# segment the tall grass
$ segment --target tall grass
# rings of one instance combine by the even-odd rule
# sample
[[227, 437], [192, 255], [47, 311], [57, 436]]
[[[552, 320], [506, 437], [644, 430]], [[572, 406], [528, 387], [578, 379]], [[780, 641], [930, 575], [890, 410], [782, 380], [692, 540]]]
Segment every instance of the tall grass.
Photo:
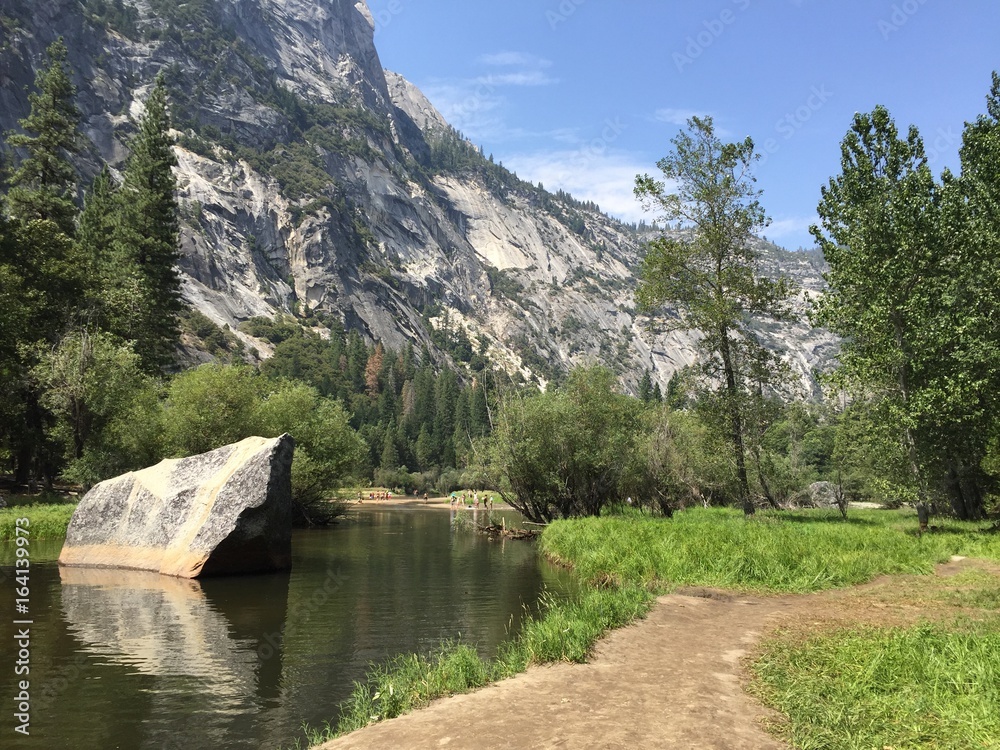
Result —
[[798, 644], [779, 639], [769, 643], [751, 668], [757, 680], [755, 691], [766, 702], [788, 716], [788, 723], [779, 731], [797, 748], [917, 748], [960, 750], [1000, 747], [1000, 619], [989, 622], [964, 622], [949, 626], [925, 624], [907, 628], [865, 628], [818, 635]]
[[953, 553], [1000, 559], [1000, 536], [977, 533], [975, 526], [951, 526], [947, 531], [916, 536], [917, 519], [886, 511], [853, 512], [847, 521], [825, 512], [761, 513], [745, 520], [740, 512], [727, 509], [690, 509], [669, 519], [654, 519], [637, 515], [558, 521], [547, 527], [542, 538], [542, 550], [551, 557], [569, 563], [585, 581], [648, 584], [700, 585], [747, 591], [804, 592], [858, 584], [885, 573], [930, 573], [934, 564], [948, 559]]
[[29, 522], [28, 528], [31, 539], [57, 539], [65, 537], [68, 525], [76, 506], [75, 504], [34, 504], [30, 505], [19, 505], [12, 507], [0, 509], [0, 541], [12, 540], [15, 536], [16, 518], [27, 518]]

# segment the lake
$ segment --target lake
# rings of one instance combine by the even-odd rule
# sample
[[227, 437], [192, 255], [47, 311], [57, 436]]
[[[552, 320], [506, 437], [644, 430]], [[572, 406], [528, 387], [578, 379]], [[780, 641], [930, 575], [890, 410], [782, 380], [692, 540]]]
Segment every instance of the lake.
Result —
[[[62, 542], [32, 544], [31, 591], [31, 737], [14, 734], [11, 706], [16, 693], [12, 660], [5, 658], [0, 677], [3, 747], [129, 748], [279, 748], [299, 736], [302, 721], [319, 724], [336, 716], [336, 708], [371, 664], [401, 653], [430, 651], [443, 640], [461, 638], [487, 656], [516, 631], [527, 611], [536, 611], [543, 590], [562, 597], [574, 586], [569, 575], [542, 560], [531, 542], [491, 541], [453, 522], [457, 514], [471, 515], [471, 511], [354, 506], [350, 517], [331, 529], [294, 532], [291, 573], [188, 581], [137, 571], [61, 568], [55, 563]], [[0, 627], [4, 653], [14, 653], [12, 547], [0, 547], [5, 607]]]

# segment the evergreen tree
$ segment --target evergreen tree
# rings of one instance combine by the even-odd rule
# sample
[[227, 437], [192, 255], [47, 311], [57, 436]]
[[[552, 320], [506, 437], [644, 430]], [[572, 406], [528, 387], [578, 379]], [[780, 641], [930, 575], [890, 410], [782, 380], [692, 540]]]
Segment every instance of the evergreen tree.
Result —
[[178, 337], [178, 314], [182, 308], [179, 277], [175, 267], [179, 254], [178, 208], [175, 193], [176, 184], [172, 169], [177, 163], [172, 151], [164, 80], [160, 75], [146, 101], [144, 114], [133, 137], [120, 191], [120, 220], [116, 226], [113, 265], [118, 272], [113, 286], [117, 294], [133, 302], [125, 309], [126, 315], [117, 334], [135, 342], [135, 347], [147, 370], [157, 370], [171, 361]]
[[8, 357], [4, 357], [5, 414], [0, 433], [15, 462], [15, 478], [21, 483], [40, 476], [50, 482], [57, 468], [59, 449], [47, 436], [52, 420], [41, 405], [39, 386], [29, 376], [40, 352], [55, 344], [76, 311], [80, 297], [81, 270], [73, 252], [75, 171], [68, 158], [77, 148], [78, 112], [73, 101], [75, 91], [65, 69], [66, 48], [60, 39], [48, 48], [48, 65], [37, 73], [34, 91], [29, 95], [31, 113], [19, 123], [25, 133], [9, 135], [8, 144], [25, 155], [11, 177], [7, 203], [10, 220], [0, 262], [0, 274], [7, 289], [0, 313], [4, 318], [4, 336]]
[[395, 440], [396, 436], [395, 424], [393, 423], [386, 429], [380, 459], [380, 466], [383, 470], [387, 470], [391, 471], [396, 469], [400, 466], [399, 456]]
[[119, 221], [118, 212], [117, 186], [106, 165], [95, 179], [84, 200], [84, 208], [80, 214], [76, 237], [77, 255], [84, 268], [83, 273], [86, 283], [84, 291], [85, 305], [89, 314], [99, 326], [107, 328], [114, 313], [113, 301], [109, 297], [110, 286], [114, 278], [122, 273], [113, 267], [111, 250], [115, 236], [115, 225]]
[[638, 394], [639, 399], [645, 402], [649, 402], [652, 398], [652, 382], [649, 370], [645, 370], [639, 383]]
[[19, 123], [26, 133], [9, 135], [9, 145], [29, 152], [12, 176], [8, 199], [11, 216], [24, 223], [36, 220], [51, 220], [64, 233], [72, 237], [77, 210], [74, 201], [76, 186], [76, 171], [67, 156], [78, 151], [77, 128], [80, 116], [74, 101], [76, 91], [65, 68], [67, 49], [61, 38], [47, 48], [48, 66], [40, 71], [35, 80], [36, 91], [29, 94], [30, 114]]

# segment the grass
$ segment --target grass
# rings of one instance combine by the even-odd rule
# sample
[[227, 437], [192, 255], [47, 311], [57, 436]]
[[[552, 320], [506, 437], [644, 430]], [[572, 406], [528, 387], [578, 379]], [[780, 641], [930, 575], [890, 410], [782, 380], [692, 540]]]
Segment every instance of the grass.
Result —
[[769, 642], [751, 668], [756, 680], [754, 690], [762, 700], [789, 717], [776, 730], [797, 748], [916, 748], [966, 750], [1000, 747], [1000, 618], [984, 621], [956, 621], [949, 624], [924, 623], [909, 627], [880, 628], [871, 626], [817, 634], [798, 644], [782, 637]]
[[[603, 633], [646, 615], [658, 594], [680, 586], [704, 586], [758, 592], [805, 592], [859, 584], [885, 573], [927, 573], [954, 554], [1000, 559], [1000, 535], [979, 534], [977, 525], [951, 523], [933, 533], [918, 536], [913, 512], [853, 511], [847, 521], [831, 512], [761, 513], [748, 521], [740, 512], [727, 509], [691, 509], [664, 520], [632, 512], [606, 517], [554, 522], [545, 529], [539, 545], [547, 556], [574, 569], [585, 585], [570, 601], [547, 600], [538, 616], [527, 620], [516, 637], [502, 645], [496, 658], [484, 661], [469, 645], [449, 644], [429, 656], [407, 655], [373, 668], [340, 709], [340, 719], [319, 727], [304, 727], [306, 740], [311, 746], [424, 705], [437, 698], [467, 691], [521, 672], [530, 665], [556, 661], [584, 662]], [[989, 628], [978, 622], [965, 631], [931, 630], [913, 635], [921, 649], [929, 639], [940, 638], [945, 654], [975, 646], [974, 639]], [[972, 583], [959, 593], [963, 606], [1000, 599], [1000, 587]], [[870, 642], [869, 654], [880, 654], [886, 643], [874, 638], [874, 630], [856, 635], [856, 642]], [[850, 703], [835, 707], [840, 698], [830, 697], [827, 713], [851, 713]], [[909, 674], [937, 685], [937, 673]], [[805, 747], [855, 747], [822, 741]], [[984, 651], [969, 651], [971, 665]], [[819, 659], [810, 651], [804, 661]]]
[[671, 519], [654, 519], [634, 513], [620, 516], [559, 521], [547, 527], [542, 538], [542, 550], [551, 557], [571, 564], [585, 582], [643, 585], [709, 586], [742, 591], [773, 592], [806, 592], [859, 584], [882, 574], [931, 572], [935, 563], [944, 562], [953, 554], [1000, 559], [1000, 535], [979, 534], [977, 525], [952, 524], [938, 532], [917, 536], [916, 515], [886, 511], [853, 511], [847, 522], [829, 512], [761, 513], [746, 521], [740, 512], [729, 509], [689, 509]]
[[70, 503], [36, 503], [34, 504], [20, 504], [0, 510], [0, 541], [12, 540], [15, 536], [15, 521], [19, 518], [27, 518], [29, 522], [30, 539], [59, 539], [65, 537], [68, 525], [77, 505]]

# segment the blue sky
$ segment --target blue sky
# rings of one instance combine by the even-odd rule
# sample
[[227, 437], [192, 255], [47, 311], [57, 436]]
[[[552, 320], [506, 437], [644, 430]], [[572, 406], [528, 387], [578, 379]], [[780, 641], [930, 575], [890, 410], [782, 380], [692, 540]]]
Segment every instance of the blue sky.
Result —
[[636, 173], [651, 173], [690, 114], [711, 114], [720, 133], [732, 141], [751, 135], [764, 158], [755, 171], [772, 224], [765, 236], [789, 248], [813, 245], [807, 226], [814, 221], [821, 186], [839, 171], [839, 146], [854, 113], [885, 104], [902, 130], [914, 123], [921, 130], [934, 171], [956, 166], [963, 124], [983, 112], [993, 69], [1000, 69], [1000, 2], [983, 0], [505, 0], [496, 3], [461, 0], [368, 0], [376, 25], [376, 44], [384, 67], [402, 74], [421, 89], [450, 122], [524, 179], [595, 201], [607, 212], [631, 221], [645, 216], [631, 194]]

